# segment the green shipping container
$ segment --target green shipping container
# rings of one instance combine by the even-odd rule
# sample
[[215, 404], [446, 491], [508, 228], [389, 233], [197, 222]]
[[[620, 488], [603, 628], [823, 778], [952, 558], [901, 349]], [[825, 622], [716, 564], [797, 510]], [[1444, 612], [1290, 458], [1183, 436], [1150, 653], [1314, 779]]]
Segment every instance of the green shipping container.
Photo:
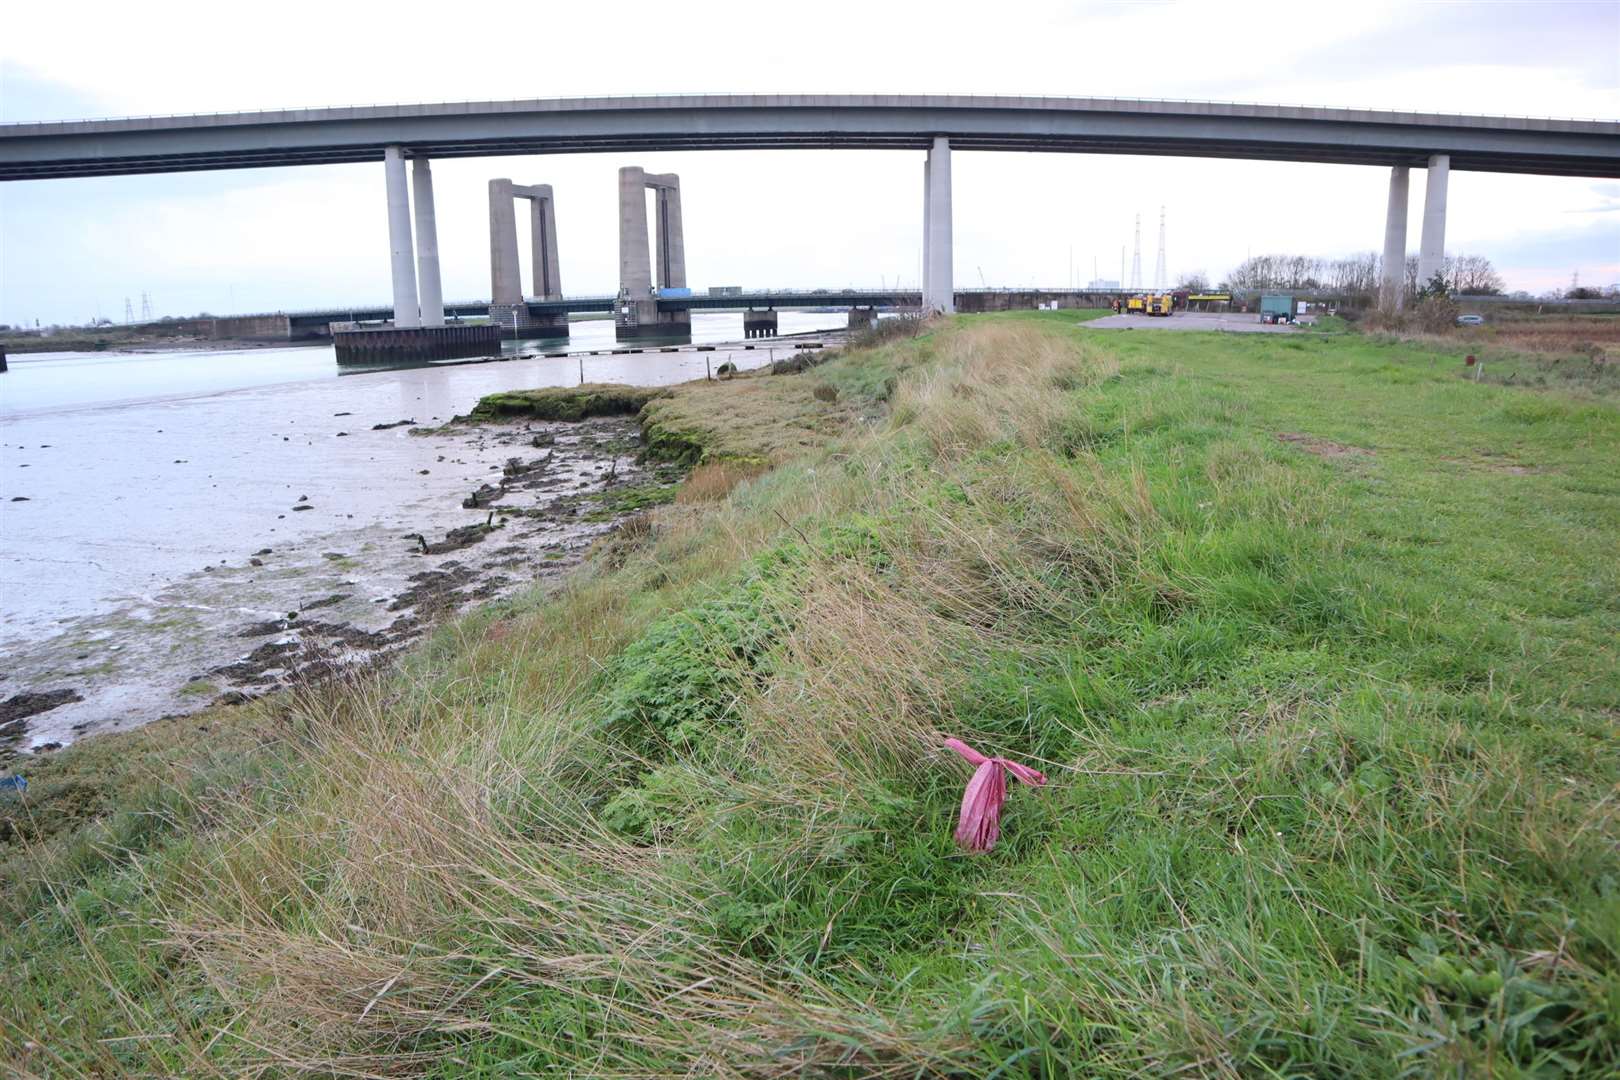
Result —
[[1261, 296], [1260, 313], [1262, 321], [1292, 321], [1295, 316], [1295, 300], [1293, 296], [1288, 294], [1272, 294]]

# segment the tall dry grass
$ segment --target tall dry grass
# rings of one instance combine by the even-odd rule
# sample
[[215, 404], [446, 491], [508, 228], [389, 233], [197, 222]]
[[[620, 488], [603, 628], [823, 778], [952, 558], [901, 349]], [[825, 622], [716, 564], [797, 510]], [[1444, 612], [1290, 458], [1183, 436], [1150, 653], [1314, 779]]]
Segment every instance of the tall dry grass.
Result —
[[737, 485], [766, 471], [768, 466], [761, 462], [722, 460], [701, 464], [693, 468], [682, 482], [675, 500], [680, 503], [694, 503], [715, 502], [725, 498]]
[[[793, 821], [768, 858], [815, 864], [838, 842], [840, 816], [869, 789], [864, 780], [935, 772], [938, 733], [962, 729], [952, 710], [964, 677], [991, 649], [1016, 645], [1021, 610], [1069, 604], [1040, 582], [1039, 564], [1063, 556], [1111, 576], [1128, 545], [1088, 491], [1048, 473], [995, 479], [963, 466], [975, 448], [1003, 438], [1033, 448], [1058, 437], [1062, 392], [1110, 374], [1108, 359], [1034, 331], [989, 325], [942, 335], [937, 362], [899, 382], [893, 420], [813, 462], [754, 479], [741, 499], [726, 498], [758, 469], [719, 465], [694, 475], [679, 505], [664, 508], [617, 572], [586, 572], [535, 612], [458, 623], [393, 674], [295, 694], [289, 709], [302, 738], [289, 783], [273, 796], [246, 790], [199, 813], [214, 830], [207, 856], [165, 894], [163, 925], [174, 953], [204, 980], [221, 1013], [209, 1058], [247, 1075], [294, 1071], [376, 1076], [417, 1074], [458, 1051], [475, 1056], [526, 1038], [500, 1019], [517, 1002], [570, 1018], [544, 1049], [579, 1075], [645, 1075], [673, 1065], [704, 1075], [784, 1076], [857, 1065], [861, 1075], [930, 1075], [960, 1067], [961, 1036], [912, 1032], [803, 970], [786, 971], [718, 944], [683, 840], [632, 846], [601, 822], [603, 800], [662, 762], [640, 760], [592, 726], [593, 679], [652, 618], [709, 589], [758, 552], [853, 511], [911, 522], [888, 548], [887, 568], [808, 544], [790, 629], [774, 645], [771, 675], [745, 680], [735, 740], [708, 770], [685, 762], [684, 794], [693, 821], [748, 799]], [[899, 464], [922, 454], [937, 469], [960, 469], [968, 503], [950, 508], [916, 506]], [[1053, 550], [1057, 531], [1091, 537], [1084, 550]], [[1008, 526], [1007, 502], [1021, 500], [1029, 527]], [[1033, 524], [1054, 514], [1067, 521], [1060, 531]]]

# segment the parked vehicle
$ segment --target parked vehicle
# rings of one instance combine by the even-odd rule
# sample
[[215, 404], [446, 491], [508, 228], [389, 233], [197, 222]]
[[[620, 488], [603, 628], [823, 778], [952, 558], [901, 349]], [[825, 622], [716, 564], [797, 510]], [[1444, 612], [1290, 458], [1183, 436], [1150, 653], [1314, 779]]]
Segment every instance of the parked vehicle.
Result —
[[1483, 325], [1485, 320], [1482, 315], [1475, 313], [1466, 313], [1456, 316], [1456, 324], [1462, 326], [1474, 326]]

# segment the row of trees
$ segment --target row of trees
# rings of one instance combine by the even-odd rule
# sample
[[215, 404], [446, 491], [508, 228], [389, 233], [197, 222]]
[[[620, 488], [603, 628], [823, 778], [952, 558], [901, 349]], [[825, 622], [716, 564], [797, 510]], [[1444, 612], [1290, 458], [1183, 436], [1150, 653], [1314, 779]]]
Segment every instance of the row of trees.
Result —
[[[1226, 290], [1330, 291], [1345, 297], [1376, 298], [1382, 274], [1382, 257], [1373, 251], [1336, 259], [1299, 255], [1270, 254], [1250, 257], [1230, 272], [1219, 287]], [[1488, 258], [1474, 255], [1445, 256], [1440, 274], [1446, 292], [1456, 295], [1497, 295], [1503, 292], [1503, 281]], [[1432, 282], [1418, 281], [1418, 258], [1409, 255], [1404, 265], [1404, 288], [1413, 295], [1432, 286]], [[1182, 287], [1207, 288], [1209, 283], [1202, 273], [1189, 275]]]

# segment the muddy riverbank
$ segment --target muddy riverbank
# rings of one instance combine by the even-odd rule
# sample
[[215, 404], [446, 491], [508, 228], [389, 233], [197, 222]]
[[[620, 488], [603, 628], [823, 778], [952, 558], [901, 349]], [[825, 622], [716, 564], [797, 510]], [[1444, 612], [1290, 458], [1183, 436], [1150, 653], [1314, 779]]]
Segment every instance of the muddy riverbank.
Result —
[[[71, 621], [60, 633], [12, 648], [0, 674], [0, 761], [23, 751], [49, 751], [94, 731], [121, 730], [216, 703], [238, 702], [300, 681], [324, 678], [347, 668], [384, 661], [444, 618], [468, 606], [542, 583], [577, 563], [591, 543], [629, 514], [672, 497], [681, 469], [642, 461], [636, 420], [621, 416], [570, 422], [526, 421], [408, 428], [401, 433], [465, 479], [413, 528], [376, 522], [283, 541], [267, 534], [245, 539], [237, 555], [200, 568], [140, 599]], [[286, 513], [318, 505], [319, 493], [300, 493]]]
[[616, 414], [569, 424], [531, 416], [475, 426], [451, 422], [488, 394], [593, 381], [659, 387], [702, 377], [713, 365], [762, 366], [803, 339], [765, 344], [720, 341], [707, 351], [514, 357], [498, 362], [335, 375], [330, 356], [311, 349], [148, 357], [107, 355], [20, 360], [12, 367], [0, 406], [0, 510], [9, 552], [0, 567], [0, 743], [18, 751], [65, 744], [87, 733], [128, 728], [360, 664], [385, 661], [439, 620], [476, 602], [512, 594], [571, 565], [619, 517], [672, 495], [675, 473], [641, 465], [634, 418]]

